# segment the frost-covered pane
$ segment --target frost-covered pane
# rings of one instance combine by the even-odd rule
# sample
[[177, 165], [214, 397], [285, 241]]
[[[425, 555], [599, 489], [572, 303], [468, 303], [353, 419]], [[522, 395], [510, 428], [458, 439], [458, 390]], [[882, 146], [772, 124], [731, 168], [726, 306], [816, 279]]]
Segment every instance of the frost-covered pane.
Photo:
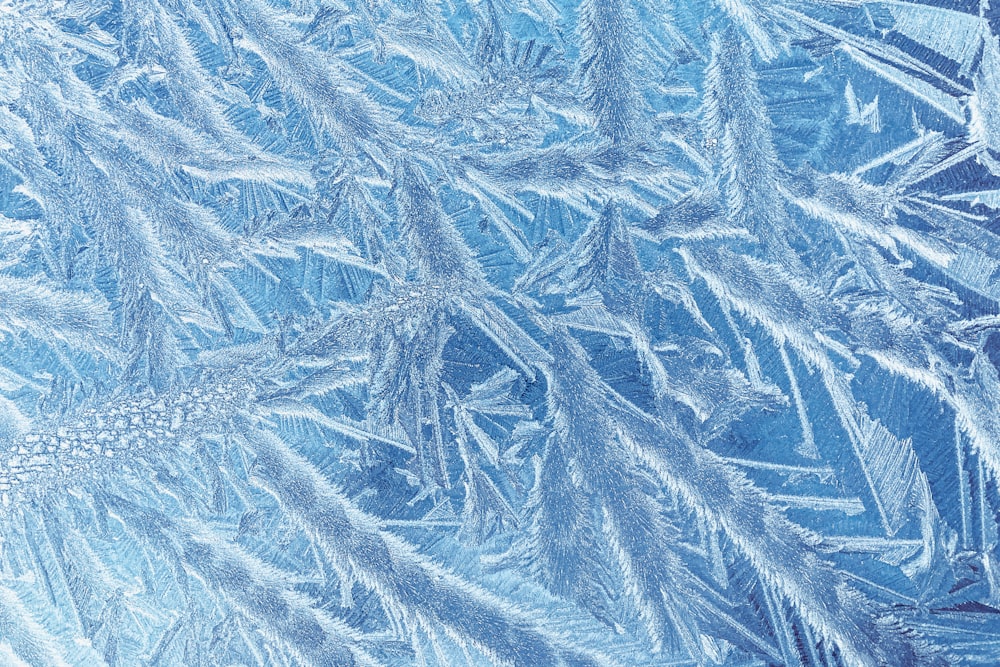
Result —
[[0, 664], [15, 666], [649, 667], [667, 665], [863, 667], [997, 665], [1000, 646], [1000, 12], [983, 0], [109, 0], [0, 0]]

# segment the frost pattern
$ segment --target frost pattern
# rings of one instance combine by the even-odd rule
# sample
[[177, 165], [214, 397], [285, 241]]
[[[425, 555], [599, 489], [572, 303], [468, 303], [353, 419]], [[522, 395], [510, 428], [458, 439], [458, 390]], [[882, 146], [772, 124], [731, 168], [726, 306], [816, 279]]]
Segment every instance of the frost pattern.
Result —
[[8, 0], [0, 4], [0, 664], [50, 666], [516, 666], [791, 665], [836, 667], [995, 665], [1000, 647], [1000, 236], [1000, 12], [986, 0], [582, 0], [94, 0]]

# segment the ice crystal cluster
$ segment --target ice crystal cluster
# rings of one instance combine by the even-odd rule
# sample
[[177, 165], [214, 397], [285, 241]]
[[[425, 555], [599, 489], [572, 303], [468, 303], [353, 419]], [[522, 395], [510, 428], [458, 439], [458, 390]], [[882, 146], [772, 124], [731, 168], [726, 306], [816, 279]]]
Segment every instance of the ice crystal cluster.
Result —
[[993, 666], [1000, 660], [1000, 9], [983, 0], [0, 0], [0, 666], [320, 667]]

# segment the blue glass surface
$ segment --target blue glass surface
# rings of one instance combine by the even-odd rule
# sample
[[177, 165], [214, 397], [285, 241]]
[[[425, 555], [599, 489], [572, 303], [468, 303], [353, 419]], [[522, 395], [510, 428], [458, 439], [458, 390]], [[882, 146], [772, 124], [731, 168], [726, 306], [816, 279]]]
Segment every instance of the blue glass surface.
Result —
[[984, 0], [47, 0], [0, 0], [0, 666], [370, 667], [936, 666], [1000, 664], [1000, 37], [1000, 11]]

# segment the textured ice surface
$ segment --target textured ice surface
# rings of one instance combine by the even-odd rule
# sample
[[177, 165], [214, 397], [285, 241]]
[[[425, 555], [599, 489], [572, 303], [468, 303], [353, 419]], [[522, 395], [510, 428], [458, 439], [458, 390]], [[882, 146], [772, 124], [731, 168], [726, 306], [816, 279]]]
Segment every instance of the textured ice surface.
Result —
[[1000, 663], [1000, 9], [978, 0], [0, 0], [0, 666], [232, 666], [539, 667], [995, 665]]

